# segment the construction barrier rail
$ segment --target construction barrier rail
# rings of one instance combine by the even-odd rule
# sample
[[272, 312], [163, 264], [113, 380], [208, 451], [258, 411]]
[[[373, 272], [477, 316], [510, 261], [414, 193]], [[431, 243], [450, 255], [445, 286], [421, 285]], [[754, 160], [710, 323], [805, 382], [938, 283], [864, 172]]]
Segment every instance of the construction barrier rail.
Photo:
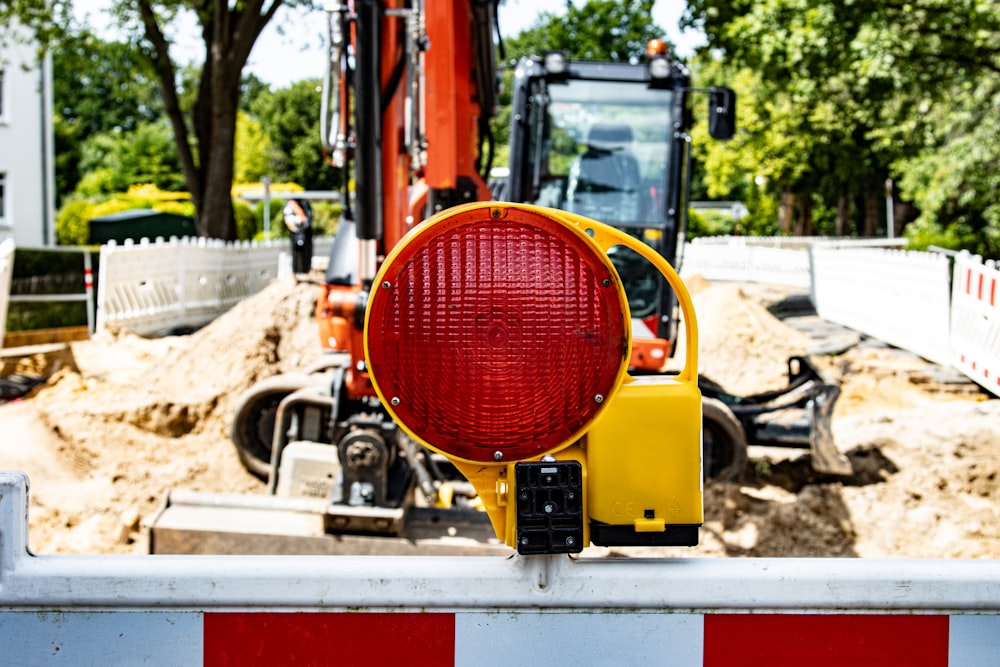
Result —
[[172, 665], [335, 664], [484, 665], [539, 664], [801, 665], [806, 664], [994, 665], [1000, 652], [1000, 561], [939, 560], [628, 558], [315, 556], [34, 556], [27, 545], [27, 479], [20, 473], [0, 472], [0, 644], [5, 664], [153, 664]]
[[1000, 271], [993, 261], [983, 262], [981, 258], [967, 253], [960, 253], [955, 259], [954, 278], [952, 282], [951, 340], [951, 352], [954, 365], [968, 376], [993, 393], [1000, 396], [1000, 283]]
[[[137, 244], [128, 241], [122, 245], [110, 243], [101, 247], [101, 274], [98, 289], [97, 330], [116, 324], [140, 335], [154, 335], [181, 329], [202, 326], [230, 308], [241, 300], [258, 292], [280, 275], [290, 273], [289, 240], [262, 242], [226, 242], [201, 238], [181, 238], [151, 242], [146, 238]], [[314, 254], [327, 253], [329, 246], [329, 239], [315, 239]]]
[[943, 254], [875, 248], [859, 248], [839, 244], [817, 243], [810, 247], [812, 274], [812, 300], [818, 315], [824, 319], [842, 324], [891, 344], [911, 351], [935, 363], [950, 365], [952, 360], [949, 342], [950, 284], [951, 274], [950, 259]]
[[815, 237], [757, 237], [727, 236], [723, 237], [702, 237], [694, 239], [685, 245], [681, 267], [683, 277], [698, 275], [710, 280], [722, 280], [746, 282], [757, 282], [802, 287], [810, 287], [810, 267], [807, 249], [809, 243], [815, 242]]

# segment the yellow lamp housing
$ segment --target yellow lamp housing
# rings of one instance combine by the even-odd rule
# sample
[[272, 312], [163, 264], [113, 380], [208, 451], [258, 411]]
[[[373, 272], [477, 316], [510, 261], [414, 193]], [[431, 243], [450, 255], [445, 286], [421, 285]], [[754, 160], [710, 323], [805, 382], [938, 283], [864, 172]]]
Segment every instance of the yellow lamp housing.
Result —
[[[386, 258], [373, 285], [365, 321], [365, 351], [370, 376], [383, 405], [401, 429], [423, 445], [446, 456], [475, 486], [499, 539], [523, 553], [577, 553], [589, 544], [667, 546], [696, 545], [702, 520], [701, 399], [697, 384], [697, 331], [691, 298], [673, 267], [647, 245], [608, 225], [556, 209], [494, 202], [451, 208], [429, 219], [410, 232]], [[631, 321], [622, 283], [607, 254], [613, 246], [627, 246], [651, 262], [674, 289], [683, 311], [687, 343], [684, 369], [676, 376], [631, 377], [626, 373], [631, 350]]]

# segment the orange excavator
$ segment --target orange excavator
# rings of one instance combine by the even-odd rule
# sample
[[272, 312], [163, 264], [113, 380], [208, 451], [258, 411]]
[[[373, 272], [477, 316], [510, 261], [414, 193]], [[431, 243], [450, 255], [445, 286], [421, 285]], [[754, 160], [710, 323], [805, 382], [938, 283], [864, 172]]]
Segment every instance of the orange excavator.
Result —
[[[675, 270], [683, 244], [691, 166], [691, 96], [707, 94], [711, 136], [728, 139], [735, 130], [735, 96], [729, 88], [691, 89], [686, 69], [654, 41], [642, 63], [575, 62], [556, 52], [521, 59], [514, 68], [508, 165], [494, 170], [490, 122], [498, 102], [496, 2], [492, 0], [356, 0], [328, 7], [330, 50], [321, 114], [326, 157], [345, 174], [344, 207], [316, 310], [324, 358], [302, 373], [268, 378], [241, 397], [231, 435], [245, 467], [268, 482], [268, 496], [210, 496], [173, 491], [150, 530], [152, 553], [487, 553], [516, 547], [521, 553], [576, 553], [588, 544], [686, 546], [697, 542], [703, 476], [736, 477], [745, 463], [747, 443], [812, 446], [814, 459], [844, 470], [829, 433], [829, 413], [837, 392], [804, 359], [796, 361], [789, 390], [759, 397], [735, 397], [697, 377], [695, 348], [678, 377], [661, 373], [681, 325], [696, 344], [695, 314]], [[774, 432], [768, 413], [795, 414]], [[660, 415], [662, 406], [678, 406], [670, 417]]]

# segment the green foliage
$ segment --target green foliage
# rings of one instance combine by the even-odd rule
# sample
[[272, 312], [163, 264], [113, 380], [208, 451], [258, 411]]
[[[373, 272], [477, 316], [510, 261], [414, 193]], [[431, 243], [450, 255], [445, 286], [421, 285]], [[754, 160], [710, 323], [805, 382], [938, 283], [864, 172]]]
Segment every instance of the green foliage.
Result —
[[312, 204], [313, 212], [313, 220], [312, 224], [315, 236], [331, 236], [335, 233], [342, 214], [342, 204], [331, 202], [323, 202], [319, 201]]
[[81, 199], [69, 200], [59, 211], [56, 220], [56, 235], [57, 243], [61, 245], [85, 245], [89, 239], [89, 220], [95, 217], [92, 213], [94, 206], [91, 202]]
[[185, 193], [163, 191], [150, 184], [129, 187], [126, 192], [121, 192], [88, 198], [77, 195], [70, 197], [57, 213], [56, 222], [56, 238], [59, 245], [86, 245], [89, 239], [89, 223], [91, 219], [135, 209], [150, 209], [180, 215], [194, 217], [195, 209]]
[[65, 302], [17, 303], [9, 304], [6, 322], [6, 331], [10, 332], [19, 331], [29, 331], [46, 328], [56, 328], [72, 326], [82, 326], [87, 324], [86, 302], [78, 301]]
[[86, 197], [91, 197], [124, 191], [136, 184], [151, 183], [164, 190], [181, 191], [184, 187], [170, 128], [163, 123], [142, 123], [132, 132], [111, 131], [99, 134], [85, 140], [81, 147], [79, 169], [84, 174], [76, 188], [76, 194]]
[[257, 220], [253, 208], [245, 201], [235, 198], [233, 204], [237, 235], [237, 239], [242, 240], [250, 240], [254, 239], [257, 233]]
[[68, 35], [52, 53], [54, 111], [56, 115], [67, 123], [76, 126], [84, 137], [111, 131], [129, 132], [137, 129], [140, 125], [157, 121], [164, 112], [162, 97], [158, 92], [154, 74], [138, 52], [129, 44], [117, 40], [105, 41], [87, 27]]
[[729, 235], [734, 232], [734, 222], [731, 214], [723, 211], [708, 209], [698, 211], [691, 209], [688, 214], [688, 226], [687, 235], [688, 239], [710, 236]]
[[641, 58], [650, 39], [663, 38], [665, 31], [654, 23], [652, 17], [653, 0], [635, 0], [623, 3], [616, 0], [590, 0], [580, 5], [567, 1], [565, 14], [558, 16], [543, 12], [533, 26], [516, 37], [505, 41], [507, 56], [513, 59], [528, 55], [541, 55], [550, 50], [561, 50], [571, 58], [581, 60], [628, 62]]
[[[993, 112], [1000, 100], [1000, 15], [992, 4], [969, 0], [915, 0], [905, 3], [887, 3], [876, 0], [688, 0], [684, 24], [702, 27], [709, 42], [698, 60], [697, 83], [707, 85], [702, 73], [728, 74], [740, 94], [740, 135], [728, 148], [714, 148], [704, 162], [707, 186], [718, 193], [742, 191], [755, 176], [766, 176], [771, 193], [793, 193], [798, 206], [810, 214], [817, 231], [838, 230], [838, 212], [853, 207], [855, 230], [860, 231], [863, 210], [879, 210], [885, 178], [892, 177], [900, 187], [898, 200], [915, 204], [921, 213], [915, 228], [906, 235], [920, 245], [933, 237], [939, 245], [957, 245], [996, 255], [1000, 250], [1000, 180], [993, 165], [1000, 159], [1000, 123]], [[865, 217], [864, 228], [871, 231], [873, 221]]]
[[320, 93], [318, 80], [307, 79], [275, 91], [261, 91], [250, 105], [251, 113], [269, 139], [270, 149], [267, 173], [276, 180], [294, 181], [309, 190], [336, 190], [340, 185], [341, 172], [325, 164], [320, 140], [319, 123]]
[[269, 159], [272, 149], [272, 142], [263, 129], [260, 123], [245, 112], [240, 111], [237, 118], [236, 135], [236, 146], [233, 177], [235, 182], [243, 182], [260, 181], [262, 177], [269, 175]]

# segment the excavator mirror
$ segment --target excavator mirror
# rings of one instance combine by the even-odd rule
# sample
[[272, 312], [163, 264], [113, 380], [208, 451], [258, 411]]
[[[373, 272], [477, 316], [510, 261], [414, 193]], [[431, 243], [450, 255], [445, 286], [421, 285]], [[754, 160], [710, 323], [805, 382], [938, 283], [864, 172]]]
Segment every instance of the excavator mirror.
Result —
[[709, 92], [709, 133], [712, 138], [722, 140], [729, 140], [735, 135], [736, 121], [736, 94], [732, 89], [725, 87], [712, 87]]
[[610, 226], [554, 209], [492, 202], [451, 208], [413, 229], [386, 258], [374, 284], [366, 316], [365, 352], [371, 380], [387, 411], [405, 432], [425, 446], [446, 456], [475, 485], [499, 538], [522, 553], [575, 553], [589, 544], [695, 544], [701, 519], [701, 404], [696, 375], [696, 344], [681, 375], [640, 381], [626, 375], [631, 343], [631, 319], [621, 281], [606, 251], [624, 242], [666, 268], [683, 291], [689, 334], [695, 330], [689, 296], [668, 264], [653, 251]]

